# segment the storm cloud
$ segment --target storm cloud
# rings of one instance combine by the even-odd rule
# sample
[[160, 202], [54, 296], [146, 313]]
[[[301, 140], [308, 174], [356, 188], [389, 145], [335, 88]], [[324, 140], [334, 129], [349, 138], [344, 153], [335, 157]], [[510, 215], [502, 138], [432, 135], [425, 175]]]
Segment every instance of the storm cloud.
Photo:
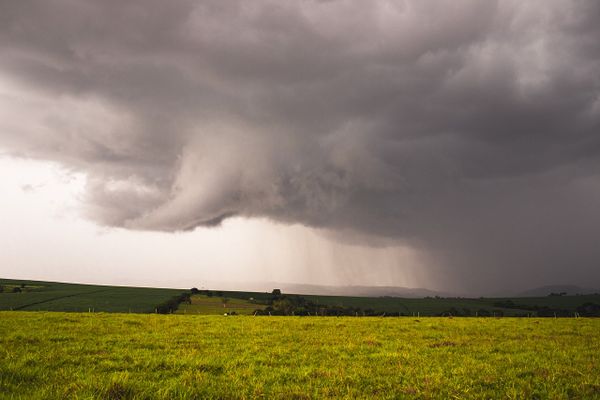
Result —
[[455, 0], [441, 1], [142, 1], [0, 0], [0, 146], [16, 155], [59, 162], [88, 176], [86, 204], [89, 217], [103, 224], [137, 230], [177, 231], [217, 225], [229, 216], [258, 217], [322, 228], [341, 240], [362, 240], [375, 244], [401, 242], [427, 253], [432, 262], [450, 270], [449, 275], [473, 285], [508, 285], [511, 280], [546, 274], [558, 280], [600, 283], [600, 3], [594, 0], [486, 1]]

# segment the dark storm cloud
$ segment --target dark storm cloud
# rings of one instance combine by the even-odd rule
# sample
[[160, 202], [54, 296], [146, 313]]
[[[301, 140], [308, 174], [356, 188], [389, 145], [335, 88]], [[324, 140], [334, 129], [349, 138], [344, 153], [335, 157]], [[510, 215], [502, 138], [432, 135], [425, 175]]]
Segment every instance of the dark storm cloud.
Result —
[[0, 144], [16, 153], [58, 161], [87, 173], [90, 216], [101, 222], [133, 229], [184, 230], [197, 225], [214, 225], [231, 215], [258, 216], [403, 241], [424, 249], [433, 259], [456, 270], [456, 280], [481, 285], [508, 285], [517, 275], [525, 280], [537, 274], [581, 281], [600, 278], [600, 251], [593, 238], [600, 237], [600, 4], [596, 1], [444, 1], [351, 2], [133, 1], [5, 1], [0, 1], [0, 78], [18, 88], [2, 96], [15, 107], [13, 117], [0, 120]]

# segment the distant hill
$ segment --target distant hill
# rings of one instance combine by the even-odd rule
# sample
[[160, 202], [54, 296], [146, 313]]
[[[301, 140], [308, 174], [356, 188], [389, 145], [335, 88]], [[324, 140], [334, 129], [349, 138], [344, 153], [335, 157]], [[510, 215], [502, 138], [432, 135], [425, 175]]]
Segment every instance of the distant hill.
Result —
[[441, 296], [439, 297], [445, 297], [456, 296], [448, 293], [439, 292], [423, 288], [411, 288], [391, 286], [332, 286], [320, 285], [300, 284], [272, 283], [274, 288], [279, 288], [285, 293], [290, 293], [310, 295], [335, 296], [373, 297], [387, 297], [418, 298]]
[[584, 288], [574, 285], [549, 285], [532, 289], [519, 293], [516, 297], [542, 297], [550, 295], [552, 293], [565, 293], [568, 295], [584, 295], [591, 294], [600, 293], [600, 289]]
[[[549, 293], [573, 292], [578, 293], [592, 290], [571, 286], [550, 286], [527, 292], [529, 297], [479, 298], [449, 297], [431, 290], [396, 287], [345, 286], [341, 287], [268, 283], [268, 291], [197, 290], [190, 300], [191, 305], [181, 304], [186, 300], [181, 296], [194, 293], [188, 289], [170, 289], [93, 285], [0, 279], [0, 311], [43, 311], [110, 312], [133, 313], [172, 312], [175, 300], [182, 308], [179, 313], [219, 314], [229, 307], [238, 314], [247, 314], [261, 308], [268, 312], [279, 310], [266, 310], [273, 300], [272, 290], [278, 288], [291, 298], [296, 296], [298, 311], [309, 309], [305, 301], [313, 303], [311, 310], [313, 316], [318, 308], [320, 315], [349, 315], [426, 316], [452, 315], [457, 316], [505, 316], [572, 317], [579, 313], [583, 316], [600, 316], [600, 294], [548, 296]], [[282, 303], [287, 311], [292, 301]]]

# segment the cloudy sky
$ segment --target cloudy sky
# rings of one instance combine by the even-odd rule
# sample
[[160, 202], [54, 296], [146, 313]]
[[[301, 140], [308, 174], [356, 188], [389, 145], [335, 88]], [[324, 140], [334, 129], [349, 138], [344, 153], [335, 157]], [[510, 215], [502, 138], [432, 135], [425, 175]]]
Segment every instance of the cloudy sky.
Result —
[[418, 286], [461, 293], [482, 294], [559, 283], [600, 287], [600, 7], [597, 0], [295, 1], [162, 1], [0, 0], [0, 276], [96, 282], [188, 286], [206, 282], [284, 281], [310, 283]]

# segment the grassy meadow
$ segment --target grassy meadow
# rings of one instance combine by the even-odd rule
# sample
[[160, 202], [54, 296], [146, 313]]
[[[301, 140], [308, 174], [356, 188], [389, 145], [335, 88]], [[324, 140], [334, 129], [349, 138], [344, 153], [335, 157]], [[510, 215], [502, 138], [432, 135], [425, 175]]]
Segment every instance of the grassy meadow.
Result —
[[[334, 306], [355, 307], [363, 309], [371, 309], [381, 312], [399, 312], [405, 315], [438, 316], [454, 308], [462, 312], [467, 311], [471, 317], [484, 310], [491, 314], [510, 316], [520, 316], [535, 315], [527, 306], [534, 306], [554, 308], [566, 311], [569, 316], [573, 315], [579, 305], [589, 302], [600, 304], [600, 294], [590, 295], [501, 298], [416, 298], [329, 296], [302, 295], [304, 297], [318, 303]], [[509, 300], [524, 307], [509, 308], [496, 305]]]
[[[183, 289], [168, 289], [93, 285], [36, 281], [0, 279], [0, 285], [4, 288], [0, 296], [0, 310], [48, 311], [95, 312], [147, 313], [154, 312], [157, 305], [181, 293]], [[19, 292], [13, 293], [14, 288], [18, 288]]]
[[600, 398], [600, 319], [576, 318], [430, 318], [274, 317], [183, 315], [20, 312], [0, 312], [0, 399], [26, 398], [53, 399], [76, 398], [121, 399], [204, 399], [383, 398], [513, 398]]
[[[366, 297], [336, 296], [289, 295], [293, 297], [301, 297], [316, 304], [332, 307], [357, 308], [356, 315], [366, 314], [380, 315], [393, 313], [408, 316], [499, 316], [553, 316], [554, 312], [563, 317], [573, 317], [581, 305], [591, 303], [600, 307], [600, 294], [588, 295], [511, 298], [430, 298]], [[190, 289], [170, 289], [91, 285], [35, 281], [0, 279], [0, 310], [31, 311], [104, 312], [137, 313], [154, 313], [163, 304], [183, 293], [190, 293]], [[252, 315], [255, 310], [265, 309], [273, 297], [271, 293], [235, 291], [203, 290], [201, 294], [191, 295], [191, 304], [180, 302], [173, 312], [184, 314], [197, 314], [214, 315], [234, 312], [238, 314]], [[546, 308], [544, 315], [541, 314], [540, 308]], [[511, 307], [503, 304], [507, 302], [512, 302]]]
[[179, 314], [191, 314], [214, 315], [219, 315], [235, 313], [241, 315], [252, 315], [255, 310], [265, 308], [265, 306], [252, 301], [237, 298], [221, 297], [211, 297], [200, 295], [191, 296], [191, 304], [184, 303], [180, 304], [176, 313]]

